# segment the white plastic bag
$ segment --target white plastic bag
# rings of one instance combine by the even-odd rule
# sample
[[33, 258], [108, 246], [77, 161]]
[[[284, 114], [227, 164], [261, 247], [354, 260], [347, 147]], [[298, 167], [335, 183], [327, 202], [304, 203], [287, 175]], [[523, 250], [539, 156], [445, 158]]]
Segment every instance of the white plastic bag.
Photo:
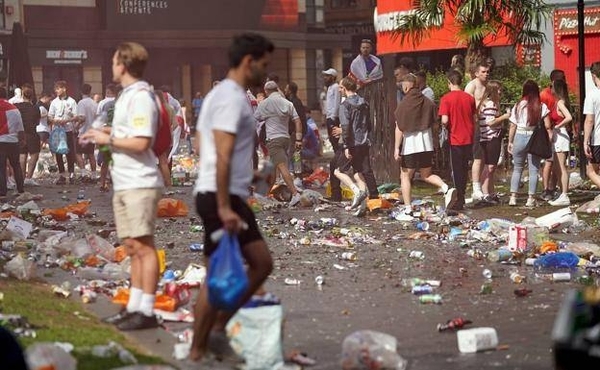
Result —
[[21, 254], [16, 254], [18, 255], [8, 262], [4, 267], [5, 272], [9, 275], [19, 280], [29, 280], [36, 275], [35, 274], [36, 266], [34, 262], [24, 258]]
[[239, 310], [227, 324], [227, 332], [230, 339], [230, 344], [238, 354], [245, 358], [246, 362], [245, 370], [258, 370], [279, 369], [283, 364], [282, 335], [282, 330], [283, 310], [281, 305], [272, 305], [250, 308], [243, 308]]
[[68, 353], [62, 348], [52, 343], [43, 343], [36, 343], [28, 347], [26, 351], [26, 360], [30, 370], [46, 369], [75, 370], [77, 369], [77, 362], [75, 358]]
[[395, 337], [384, 333], [367, 330], [354, 332], [345, 338], [342, 347], [342, 369], [347, 370], [402, 370], [406, 369], [407, 361], [402, 358], [397, 352], [397, 341]]

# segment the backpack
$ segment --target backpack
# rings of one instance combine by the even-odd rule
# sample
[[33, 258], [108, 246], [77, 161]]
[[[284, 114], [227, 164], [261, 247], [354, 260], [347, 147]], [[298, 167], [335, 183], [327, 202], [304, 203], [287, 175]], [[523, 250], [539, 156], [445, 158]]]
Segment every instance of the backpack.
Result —
[[174, 115], [170, 113], [170, 108], [165, 100], [160, 97], [156, 92], [145, 89], [140, 89], [148, 91], [155, 103], [157, 108], [158, 118], [158, 125], [155, 135], [152, 150], [157, 157], [168, 151], [172, 144], [171, 126]]

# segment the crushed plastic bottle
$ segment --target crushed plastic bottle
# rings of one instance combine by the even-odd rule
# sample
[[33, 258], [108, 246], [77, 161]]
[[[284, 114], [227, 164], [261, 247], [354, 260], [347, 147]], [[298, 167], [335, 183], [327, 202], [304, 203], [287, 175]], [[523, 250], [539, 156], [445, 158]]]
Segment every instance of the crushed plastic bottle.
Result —
[[579, 262], [579, 257], [575, 254], [571, 252], [560, 252], [558, 253], [549, 254], [539, 257], [534, 263], [534, 268], [539, 269], [557, 269], [574, 268], [578, 266]]
[[487, 257], [488, 261], [493, 262], [498, 262], [507, 261], [512, 258], [513, 255], [511, 251], [507, 249], [501, 248], [496, 250], [488, 252]]

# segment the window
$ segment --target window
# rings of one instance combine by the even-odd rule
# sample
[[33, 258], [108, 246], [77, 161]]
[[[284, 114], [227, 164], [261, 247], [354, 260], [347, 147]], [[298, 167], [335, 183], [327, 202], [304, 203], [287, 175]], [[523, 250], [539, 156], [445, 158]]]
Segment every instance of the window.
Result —
[[330, 0], [330, 9], [335, 9], [356, 8], [358, 0]]

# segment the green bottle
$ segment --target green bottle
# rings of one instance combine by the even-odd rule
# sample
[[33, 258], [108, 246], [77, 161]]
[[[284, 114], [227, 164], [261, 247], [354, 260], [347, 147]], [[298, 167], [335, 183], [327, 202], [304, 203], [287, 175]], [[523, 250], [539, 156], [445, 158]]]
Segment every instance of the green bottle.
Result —
[[442, 302], [442, 296], [438, 294], [427, 294], [419, 297], [419, 299], [420, 303], [425, 304], [441, 304]]

